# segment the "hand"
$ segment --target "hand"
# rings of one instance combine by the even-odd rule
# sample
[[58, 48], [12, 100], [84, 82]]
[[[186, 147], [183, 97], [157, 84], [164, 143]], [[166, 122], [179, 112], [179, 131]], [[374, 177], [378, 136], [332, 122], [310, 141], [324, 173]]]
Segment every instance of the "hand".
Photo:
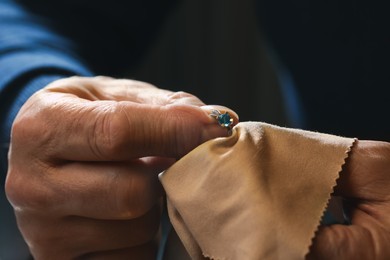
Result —
[[351, 225], [334, 225], [321, 227], [315, 239], [308, 257], [310, 259], [390, 259], [390, 143], [371, 141], [358, 141], [353, 148], [339, 179], [338, 184], [335, 190], [335, 195], [342, 196], [346, 200], [352, 222]]
[[[162, 90], [145, 83], [128, 80], [118, 80], [106, 77], [86, 78], [73, 77], [54, 82], [31, 97], [22, 108], [13, 125], [9, 158], [9, 168], [6, 184], [6, 193], [15, 210], [19, 227], [35, 259], [71, 259], [81, 257], [96, 259], [154, 259], [156, 250], [156, 234], [159, 227], [160, 209], [159, 204], [162, 193], [157, 174], [171, 165], [174, 161], [205, 141], [215, 137], [227, 135], [227, 131], [221, 127], [208, 115], [210, 111], [199, 99], [187, 93]], [[233, 118], [237, 123], [237, 116], [232, 111]]]

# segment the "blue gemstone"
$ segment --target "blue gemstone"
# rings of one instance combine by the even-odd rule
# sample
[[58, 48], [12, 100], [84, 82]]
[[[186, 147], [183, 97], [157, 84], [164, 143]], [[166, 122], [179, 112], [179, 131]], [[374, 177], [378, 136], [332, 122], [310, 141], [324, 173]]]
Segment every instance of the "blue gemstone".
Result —
[[230, 124], [231, 126], [233, 120], [232, 120], [230, 116], [226, 111], [226, 113], [218, 115], [217, 119], [219, 124], [222, 126], [226, 127], [230, 127]]

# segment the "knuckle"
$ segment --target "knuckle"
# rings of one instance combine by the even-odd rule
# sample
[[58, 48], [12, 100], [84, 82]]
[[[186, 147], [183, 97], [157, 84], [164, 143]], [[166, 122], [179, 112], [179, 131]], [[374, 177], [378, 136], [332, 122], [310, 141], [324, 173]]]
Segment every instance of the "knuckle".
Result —
[[104, 114], [104, 116], [98, 118], [94, 126], [93, 132], [95, 132], [89, 136], [92, 138], [93, 148], [100, 157], [107, 159], [115, 159], [115, 156], [124, 149], [125, 144], [124, 140], [126, 140], [128, 133], [124, 126], [125, 120], [123, 117], [123, 113], [117, 113], [117, 108]]
[[10, 157], [6, 181], [5, 184], [5, 193], [12, 206], [16, 209], [38, 212], [52, 212], [57, 204], [57, 203], [61, 204], [61, 199], [55, 191], [52, 180], [51, 179], [44, 177], [52, 175], [52, 169], [48, 166], [38, 160], [31, 160], [28, 165], [21, 163], [20, 164], [18, 159]]
[[[50, 171], [50, 167], [44, 163], [51, 141], [52, 134], [46, 124], [44, 112], [45, 108], [38, 105], [42, 109], [27, 109], [28, 111], [22, 109], [13, 124], [11, 132], [11, 141], [8, 160], [8, 170], [5, 185], [5, 191], [8, 198], [13, 206], [23, 209], [46, 209], [51, 205], [53, 196], [52, 191], [49, 187], [45, 186], [43, 175]], [[37, 98], [39, 103], [39, 97], [33, 97], [33, 103], [37, 102]], [[25, 105], [27, 106], [31, 105], [28, 101]]]
[[5, 185], [5, 193], [7, 197], [10, 202], [14, 207], [20, 205], [24, 200], [24, 196], [22, 196], [21, 191], [25, 189], [23, 189], [24, 183], [20, 183], [19, 178], [16, 177], [17, 173], [13, 169], [9, 168], [8, 171], [6, 180]]
[[26, 143], [31, 144], [35, 147], [37, 145], [42, 145], [51, 135], [51, 130], [52, 128], [50, 124], [53, 118], [53, 113], [57, 117], [58, 115], [50, 104], [50, 102], [47, 102], [47, 97], [43, 92], [39, 91], [30, 98], [22, 107], [15, 119], [11, 131], [11, 140], [12, 144], [21, 142], [25, 147]]
[[20, 112], [15, 119], [11, 130], [11, 136], [12, 140], [18, 141], [19, 140], [23, 142], [28, 141], [32, 141], [30, 140], [34, 137], [39, 136], [41, 120], [39, 120], [41, 116], [40, 115], [41, 112], [28, 111], [30, 110], [24, 108], [23, 106]]
[[29, 120], [25, 118], [20, 118], [19, 116], [14, 122], [11, 131], [11, 142], [14, 143], [18, 141], [24, 142], [26, 140], [30, 139], [30, 135], [33, 129], [27, 127], [28, 124], [30, 120]]

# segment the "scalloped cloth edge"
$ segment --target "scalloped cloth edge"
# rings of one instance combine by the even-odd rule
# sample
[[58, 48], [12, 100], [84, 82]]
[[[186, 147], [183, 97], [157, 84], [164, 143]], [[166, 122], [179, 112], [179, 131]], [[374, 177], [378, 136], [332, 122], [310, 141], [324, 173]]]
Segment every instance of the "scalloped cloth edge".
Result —
[[304, 259], [309, 249], [342, 168], [356, 139], [294, 129], [285, 128], [259, 122], [245, 122], [239, 124], [234, 128], [231, 136], [211, 140], [199, 146], [182, 158], [159, 176], [167, 195], [167, 203], [170, 220], [179, 237], [192, 259]]

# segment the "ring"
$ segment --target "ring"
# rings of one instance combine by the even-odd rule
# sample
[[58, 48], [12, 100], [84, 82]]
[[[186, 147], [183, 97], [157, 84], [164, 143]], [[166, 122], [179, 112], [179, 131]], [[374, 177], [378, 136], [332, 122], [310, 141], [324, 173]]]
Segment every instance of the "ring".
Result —
[[212, 110], [211, 114], [209, 115], [214, 118], [215, 118], [219, 125], [223, 127], [228, 129], [230, 131], [233, 123], [233, 119], [228, 112], [223, 113], [223, 114], [218, 110]]

